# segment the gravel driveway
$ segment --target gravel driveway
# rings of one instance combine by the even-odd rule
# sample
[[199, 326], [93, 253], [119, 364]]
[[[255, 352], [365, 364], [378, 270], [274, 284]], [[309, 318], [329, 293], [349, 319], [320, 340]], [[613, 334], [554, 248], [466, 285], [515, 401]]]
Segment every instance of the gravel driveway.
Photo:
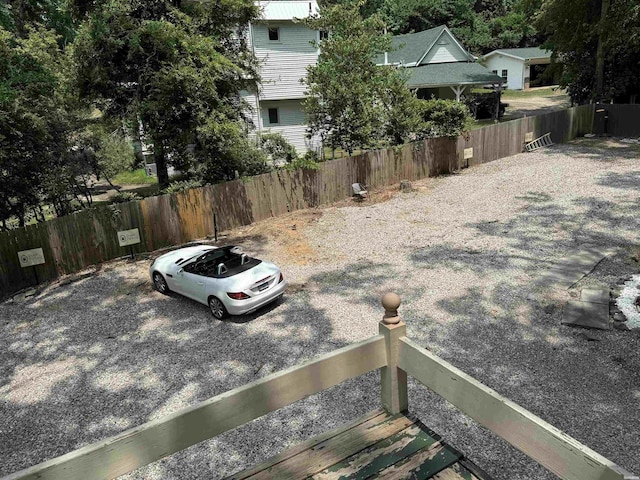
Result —
[[[613, 286], [640, 270], [636, 258], [640, 236], [640, 157], [637, 147], [619, 143], [582, 140], [464, 170], [459, 174], [413, 183], [417, 190], [380, 203], [372, 202], [297, 213], [230, 233], [230, 241], [242, 243], [247, 251], [277, 262], [291, 285], [285, 300], [251, 316], [223, 323], [212, 320], [206, 307], [179, 297], [165, 297], [153, 291], [146, 277], [149, 261], [111, 263], [71, 284], [50, 286], [35, 297], [0, 304], [0, 476], [106, 437], [318, 355], [374, 335], [383, 312], [378, 299], [389, 289], [402, 295], [401, 312], [411, 338], [625, 468], [640, 473], [640, 338], [636, 333], [617, 331], [587, 331], [560, 326], [562, 304], [585, 286]], [[300, 441], [351, 420], [379, 406], [379, 376], [372, 372], [134, 472], [130, 478], [212, 478], [229, 475]], [[497, 479], [547, 479], [553, 476], [413, 381], [409, 393], [410, 410]], [[619, 248], [570, 291], [535, 290], [530, 286], [556, 261], [587, 245]]]

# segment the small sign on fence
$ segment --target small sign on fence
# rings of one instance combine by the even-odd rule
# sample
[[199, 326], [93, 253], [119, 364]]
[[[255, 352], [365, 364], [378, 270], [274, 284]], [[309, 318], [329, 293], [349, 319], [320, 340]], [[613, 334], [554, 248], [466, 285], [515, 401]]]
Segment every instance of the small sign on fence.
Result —
[[139, 229], [135, 228], [136, 229], [132, 229], [118, 232], [118, 240], [121, 247], [137, 244], [141, 242], [140, 238]]
[[22, 268], [24, 268], [41, 264], [45, 264], [45, 259], [42, 247], [37, 249], [32, 249], [18, 252], [19, 261]]
[[527, 142], [532, 142], [534, 138], [534, 132], [528, 132], [526, 133], [525, 134], [524, 141]]
[[469, 159], [473, 158], [473, 147], [469, 147], [471, 148], [465, 148], [464, 150], [464, 154], [463, 159]]

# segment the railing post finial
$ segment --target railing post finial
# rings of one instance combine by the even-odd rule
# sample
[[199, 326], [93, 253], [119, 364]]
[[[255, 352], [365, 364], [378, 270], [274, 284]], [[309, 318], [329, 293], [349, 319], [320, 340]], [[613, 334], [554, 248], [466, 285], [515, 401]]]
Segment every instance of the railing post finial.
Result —
[[400, 322], [400, 318], [398, 314], [398, 309], [400, 305], [401, 301], [399, 296], [395, 293], [390, 292], [385, 294], [382, 298], [381, 303], [385, 309], [385, 313], [382, 320], [384, 324], [397, 324]]

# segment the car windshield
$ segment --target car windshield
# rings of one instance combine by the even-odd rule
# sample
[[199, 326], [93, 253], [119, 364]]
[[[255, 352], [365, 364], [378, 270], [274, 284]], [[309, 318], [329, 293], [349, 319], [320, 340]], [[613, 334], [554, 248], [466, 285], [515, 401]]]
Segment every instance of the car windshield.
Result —
[[234, 246], [228, 246], [208, 251], [200, 256], [191, 263], [185, 267], [185, 271], [204, 276], [220, 278], [227, 277], [243, 272], [261, 263], [260, 260], [249, 257], [241, 252]]

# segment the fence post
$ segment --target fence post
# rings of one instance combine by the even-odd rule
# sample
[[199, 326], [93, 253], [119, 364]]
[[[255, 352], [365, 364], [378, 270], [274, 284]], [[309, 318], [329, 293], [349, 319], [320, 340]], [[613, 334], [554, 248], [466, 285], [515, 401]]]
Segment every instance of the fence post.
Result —
[[406, 336], [406, 325], [401, 321], [397, 311], [400, 304], [400, 297], [394, 293], [387, 293], [382, 298], [382, 304], [385, 309], [383, 320], [379, 324], [379, 331], [385, 338], [387, 361], [387, 366], [381, 369], [381, 400], [384, 407], [387, 411], [393, 414], [407, 411], [408, 407], [407, 384], [407, 373], [398, 367], [399, 338]]

